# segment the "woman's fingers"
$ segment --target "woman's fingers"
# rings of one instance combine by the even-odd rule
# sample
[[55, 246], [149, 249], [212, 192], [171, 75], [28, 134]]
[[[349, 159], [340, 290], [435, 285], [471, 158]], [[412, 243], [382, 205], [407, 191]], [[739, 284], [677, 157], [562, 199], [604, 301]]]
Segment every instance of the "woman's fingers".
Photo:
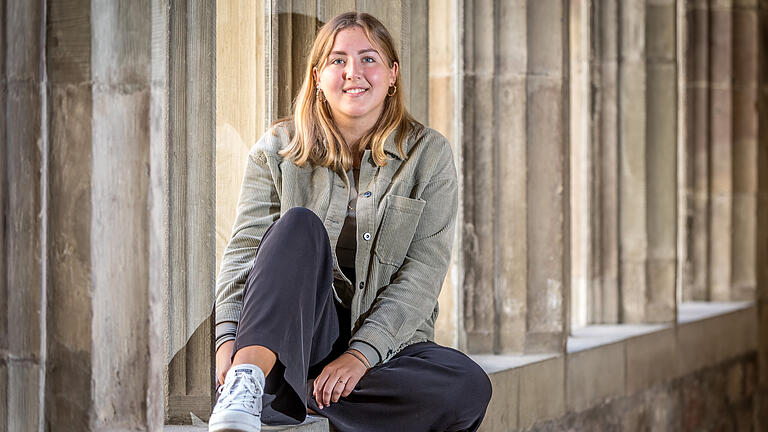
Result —
[[[355, 388], [360, 379], [353, 376], [351, 376], [347, 381], [341, 394], [341, 397], [347, 397]], [[335, 401], [338, 401], [338, 397], [337, 400]]]
[[334, 390], [338, 385], [341, 378], [340, 375], [333, 375], [326, 383], [323, 390], [322, 394], [322, 398], [324, 406], [330, 405], [332, 397]]
[[220, 346], [216, 353], [216, 374], [219, 386], [224, 384], [226, 375], [231, 366], [231, 357], [234, 346], [234, 341], [227, 341]]
[[332, 393], [332, 403], [338, 403], [339, 399], [343, 394], [345, 392], [348, 385], [352, 378], [348, 376], [344, 377], [343, 375], [339, 380], [335, 386]]
[[320, 375], [315, 379], [314, 388], [314, 396], [317, 402], [320, 409], [324, 409], [324, 405], [322, 397], [324, 387], [329, 377], [329, 373], [327, 369], [323, 369]]

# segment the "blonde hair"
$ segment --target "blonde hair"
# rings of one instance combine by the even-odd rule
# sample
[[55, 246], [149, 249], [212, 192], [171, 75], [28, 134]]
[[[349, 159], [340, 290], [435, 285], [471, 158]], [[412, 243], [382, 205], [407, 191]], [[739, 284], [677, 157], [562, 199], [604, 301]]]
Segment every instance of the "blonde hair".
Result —
[[[376, 45], [391, 69], [396, 61], [399, 65], [399, 58], [391, 35], [380, 21], [368, 13], [347, 12], [337, 16], [320, 28], [312, 46], [307, 65], [304, 81], [294, 102], [293, 115], [275, 122], [275, 124], [288, 121], [293, 130], [293, 137], [289, 145], [278, 153], [282, 156], [293, 159], [294, 164], [303, 167], [307, 161], [315, 165], [325, 166], [335, 170], [341, 167], [345, 172], [353, 166], [353, 156], [333, 119], [327, 102], [316, 97], [313, 70], [320, 70], [331, 51], [336, 35], [342, 30], [357, 27], [362, 29], [372, 44]], [[387, 164], [384, 149], [384, 142], [389, 135], [397, 129], [396, 140], [399, 154], [404, 160], [403, 142], [410, 133], [422, 127], [406, 110], [402, 92], [400, 72], [398, 67], [395, 83], [396, 89], [394, 95], [385, 98], [383, 111], [375, 124], [359, 141], [358, 150], [370, 148], [374, 162], [382, 167]]]

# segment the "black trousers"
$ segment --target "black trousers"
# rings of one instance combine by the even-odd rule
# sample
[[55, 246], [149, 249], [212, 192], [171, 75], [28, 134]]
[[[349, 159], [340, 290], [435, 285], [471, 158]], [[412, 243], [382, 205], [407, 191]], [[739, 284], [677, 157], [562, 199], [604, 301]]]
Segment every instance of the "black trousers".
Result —
[[459, 351], [430, 342], [416, 343], [405, 348], [393, 358], [370, 369], [361, 379], [352, 393], [320, 411], [307, 383], [319, 374], [323, 367], [347, 350], [350, 336], [350, 311], [334, 299], [331, 244], [324, 225], [314, 212], [300, 206], [291, 209], [269, 227], [263, 238], [245, 287], [243, 309], [238, 327], [233, 354], [242, 347], [257, 345], [267, 347], [277, 355], [277, 362], [266, 379], [261, 420], [267, 424], [296, 424], [305, 420], [307, 406], [326, 417], [338, 431], [475, 431], [481, 423], [491, 396], [490, 380], [483, 370], [467, 356]]

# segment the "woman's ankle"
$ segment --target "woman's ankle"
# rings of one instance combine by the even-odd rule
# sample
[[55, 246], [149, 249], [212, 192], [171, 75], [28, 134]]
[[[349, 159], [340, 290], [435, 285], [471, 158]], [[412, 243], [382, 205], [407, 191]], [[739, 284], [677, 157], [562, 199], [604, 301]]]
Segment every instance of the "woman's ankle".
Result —
[[258, 366], [263, 371], [265, 378], [274, 366], [277, 358], [274, 352], [265, 347], [255, 345], [240, 348], [235, 354], [232, 364], [234, 366], [241, 364], [250, 364]]

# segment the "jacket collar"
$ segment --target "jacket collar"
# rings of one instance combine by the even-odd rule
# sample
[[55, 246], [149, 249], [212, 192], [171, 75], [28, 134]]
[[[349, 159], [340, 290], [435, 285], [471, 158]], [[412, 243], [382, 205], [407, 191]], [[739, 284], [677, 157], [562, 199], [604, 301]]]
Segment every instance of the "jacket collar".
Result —
[[[398, 151], [396, 138], [400, 128], [398, 127], [393, 130], [385, 140], [383, 148], [384, 152], [388, 155], [395, 159], [402, 161], [403, 159], [400, 155]], [[403, 141], [403, 151], [407, 156], [410, 148], [411, 140], [407, 136]]]

